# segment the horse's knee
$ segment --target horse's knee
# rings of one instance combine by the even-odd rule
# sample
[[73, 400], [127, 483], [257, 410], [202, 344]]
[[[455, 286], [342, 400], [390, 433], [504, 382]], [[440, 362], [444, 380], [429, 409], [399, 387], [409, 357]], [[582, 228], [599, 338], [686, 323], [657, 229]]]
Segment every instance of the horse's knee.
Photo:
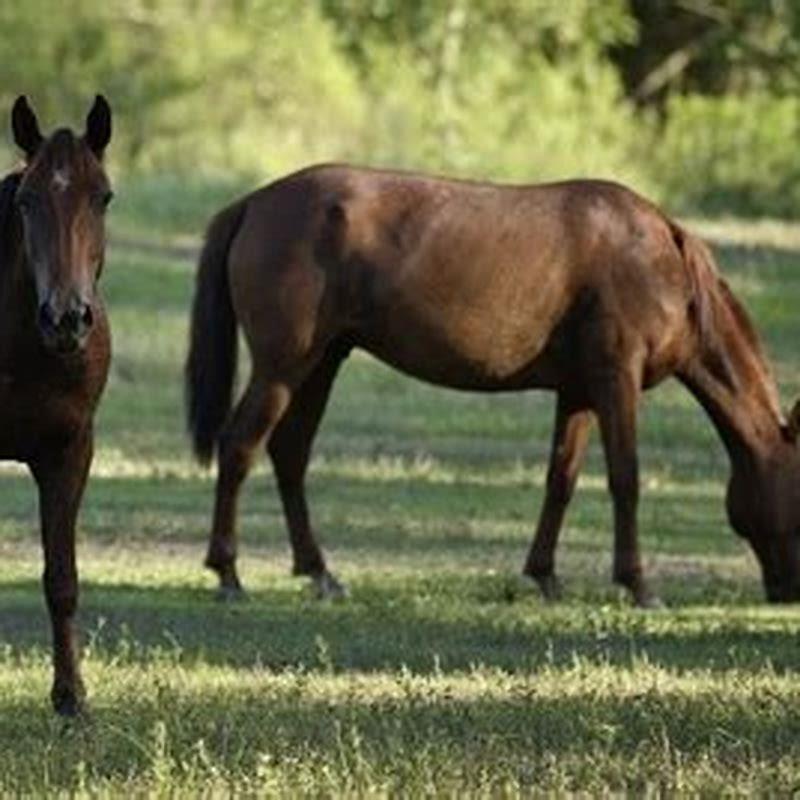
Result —
[[567, 505], [573, 496], [577, 476], [571, 474], [564, 468], [549, 470], [546, 484], [547, 496], [550, 501], [559, 505]]
[[73, 577], [55, 577], [45, 572], [43, 580], [46, 602], [51, 617], [55, 619], [67, 619], [74, 616], [78, 601], [78, 593], [77, 580]]
[[643, 572], [637, 556], [632, 556], [628, 558], [624, 556], [615, 555], [612, 575], [614, 582], [634, 592], [638, 589], [643, 580]]
[[247, 475], [252, 461], [252, 449], [246, 446], [232, 432], [228, 431], [220, 435], [218, 455], [220, 478], [235, 483], [241, 483]]
[[635, 508], [639, 498], [639, 483], [638, 472], [635, 465], [614, 468], [609, 470], [608, 487], [615, 504], [620, 508]]
[[272, 462], [274, 467], [276, 482], [281, 493], [292, 496], [301, 492], [308, 461], [293, 453], [286, 453], [278, 458], [271, 450]]

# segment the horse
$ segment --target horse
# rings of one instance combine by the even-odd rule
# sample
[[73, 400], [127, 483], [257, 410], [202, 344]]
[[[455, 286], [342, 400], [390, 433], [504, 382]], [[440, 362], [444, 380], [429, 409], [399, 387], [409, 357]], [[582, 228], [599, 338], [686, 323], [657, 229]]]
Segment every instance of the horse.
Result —
[[79, 668], [74, 620], [79, 595], [75, 548], [75, 525], [93, 454], [93, 417], [106, 381], [110, 357], [110, 332], [98, 284], [104, 261], [104, 212], [112, 196], [102, 159], [111, 135], [111, 110], [106, 100], [98, 94], [88, 114], [82, 136], [62, 127], [46, 138], [40, 131], [38, 119], [23, 95], [13, 105], [11, 118], [14, 141], [24, 154], [23, 166], [0, 181], [0, 442], [0, 458], [26, 463], [37, 485], [44, 560], [44, 591], [52, 628], [54, 678], [50, 697], [57, 714], [73, 717], [84, 709], [85, 692]]
[[[543, 389], [556, 392], [555, 423], [543, 505], [523, 571], [548, 599], [559, 596], [554, 551], [595, 419], [599, 426], [614, 514], [613, 580], [627, 589], [636, 606], [660, 605], [643, 572], [638, 539], [637, 407], [642, 393], [674, 375], [704, 407], [727, 450], [732, 470], [725, 503], [732, 529], [749, 542], [761, 568], [769, 601], [800, 600], [800, 458], [796, 444], [800, 421], [800, 402], [784, 417], [772, 373], [749, 317], [720, 274], [709, 248], [650, 202], [619, 183], [595, 180], [508, 186], [325, 163], [296, 172], [231, 203], [210, 221], [198, 264], [185, 373], [188, 425], [197, 458], [207, 465], [217, 451], [218, 467], [212, 529], [205, 564], [218, 575], [221, 597], [234, 597], [243, 590], [237, 572], [236, 500], [260, 443], [266, 442], [289, 531], [295, 574], [310, 576], [321, 594], [338, 594], [344, 589], [328, 570], [310, 523], [303, 482], [312, 444], [340, 363], [355, 346], [414, 378], [445, 387], [483, 392]], [[231, 413], [239, 325], [251, 354], [252, 371], [246, 388]]]

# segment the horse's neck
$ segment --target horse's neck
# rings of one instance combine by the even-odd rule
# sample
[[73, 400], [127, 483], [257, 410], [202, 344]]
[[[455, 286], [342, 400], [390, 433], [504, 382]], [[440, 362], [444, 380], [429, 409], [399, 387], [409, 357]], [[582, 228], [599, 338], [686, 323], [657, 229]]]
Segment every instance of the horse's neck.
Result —
[[11, 241], [6, 241], [0, 253], [0, 288], [2, 292], [0, 296], [0, 306], [5, 314], [17, 317], [22, 309], [21, 305], [26, 305], [33, 300], [35, 293], [32, 271], [27, 262], [21, 238]]
[[8, 241], [0, 254], [0, 372], [10, 369], [15, 369], [20, 362], [25, 362], [30, 356], [31, 333], [35, 331], [36, 317], [36, 295], [31, 271], [23, 252], [21, 241], [9, 245]]
[[27, 267], [23, 250], [21, 224], [14, 206], [14, 198], [20, 178], [19, 173], [13, 173], [0, 182], [0, 326], [8, 331], [8, 327], [22, 318], [28, 309], [24, 308], [31, 299], [32, 281], [31, 274]]
[[770, 368], [762, 352], [754, 331], [742, 307], [723, 283], [714, 294], [714, 339], [702, 343], [700, 351], [688, 369], [681, 374], [681, 378], [709, 415], [725, 445], [734, 468], [757, 468], [783, 445], [782, 420], [777, 388]]

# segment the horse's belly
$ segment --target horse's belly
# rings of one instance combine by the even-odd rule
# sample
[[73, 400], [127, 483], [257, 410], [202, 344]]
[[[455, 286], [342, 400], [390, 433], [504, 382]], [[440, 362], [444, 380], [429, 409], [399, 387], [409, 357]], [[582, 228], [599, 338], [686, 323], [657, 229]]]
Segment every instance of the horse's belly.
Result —
[[509, 328], [500, 321], [472, 320], [465, 316], [456, 324], [446, 325], [441, 318], [435, 325], [430, 320], [395, 314], [386, 316], [380, 323], [361, 330], [355, 342], [392, 367], [428, 382], [448, 387], [481, 391], [498, 391], [548, 385], [553, 381], [552, 371], [544, 355], [548, 339], [548, 333], [533, 323], [523, 328]]
[[568, 272], [558, 260], [547, 261], [541, 253], [530, 257], [518, 244], [496, 241], [489, 236], [463, 240], [462, 231], [459, 236], [440, 236], [426, 243], [400, 261], [380, 263], [370, 269], [359, 295], [364, 312], [356, 324], [365, 348], [390, 365], [429, 382], [452, 387], [490, 391], [540, 385], [546, 376], [541, 375], [541, 358], [558, 323], [571, 302]]
[[406, 374], [431, 384], [454, 389], [482, 392], [498, 392], [536, 388], [557, 388], [559, 381], [557, 375], [550, 367], [536, 359], [514, 371], [498, 371], [479, 363], [457, 360], [449, 361], [441, 360], [437, 361], [398, 357], [397, 353], [365, 344], [365, 349], [386, 364]]

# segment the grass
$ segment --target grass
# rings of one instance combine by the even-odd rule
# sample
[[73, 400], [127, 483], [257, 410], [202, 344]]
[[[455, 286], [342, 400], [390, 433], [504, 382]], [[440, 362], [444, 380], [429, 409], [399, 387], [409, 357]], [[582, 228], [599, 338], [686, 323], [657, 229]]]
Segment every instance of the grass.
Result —
[[[115, 335], [115, 366], [98, 421], [98, 449], [80, 531], [84, 669], [93, 707], [90, 720], [65, 728], [48, 707], [50, 647], [39, 577], [41, 566], [33, 485], [15, 466], [0, 470], [0, 794], [157, 794], [524, 794], [568, 792], [788, 794], [800, 790], [800, 610], [765, 606], [754, 559], [727, 527], [722, 504], [727, 459], [708, 422], [686, 393], [671, 383], [648, 395], [643, 410], [641, 528], [648, 568], [669, 610], [641, 614], [610, 583], [610, 513], [597, 437], [568, 519], [559, 556], [566, 597], [548, 606], [517, 579], [540, 505], [553, 408], [549, 395], [476, 396], [433, 389], [400, 376], [361, 354], [352, 356], [340, 377], [320, 435], [310, 477], [311, 505], [334, 569], [350, 585], [351, 597], [344, 603], [318, 603], [303, 582], [288, 576], [290, 557], [271, 473], [261, 464], [247, 485], [242, 504], [243, 572], [251, 600], [235, 607], [214, 603], [211, 577], [200, 568], [210, 516], [212, 477], [190, 462], [181, 410], [181, 371], [193, 267], [177, 255], [132, 246], [151, 214], [159, 243], [183, 242], [221, 197], [191, 194], [182, 218], [147, 211], [143, 190], [128, 207], [122, 190], [105, 282]], [[698, 226], [714, 236], [727, 275], [751, 310], [775, 360], [785, 402], [800, 392], [797, 364], [800, 237], [792, 226], [729, 222]]]

